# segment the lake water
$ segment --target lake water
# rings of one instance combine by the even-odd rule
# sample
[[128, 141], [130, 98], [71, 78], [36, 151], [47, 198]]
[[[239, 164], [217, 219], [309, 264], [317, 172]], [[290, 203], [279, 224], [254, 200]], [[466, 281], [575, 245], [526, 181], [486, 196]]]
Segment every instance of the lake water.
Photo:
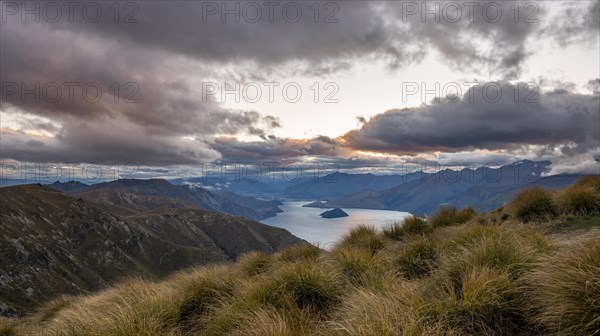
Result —
[[286, 229], [298, 237], [324, 248], [330, 247], [353, 228], [361, 224], [365, 224], [380, 228], [388, 225], [396, 221], [400, 221], [411, 214], [405, 212], [381, 210], [359, 209], [342, 209], [350, 216], [341, 218], [325, 219], [320, 217], [321, 213], [329, 209], [302, 207], [302, 205], [310, 203], [305, 201], [303, 202], [294, 201], [292, 202], [286, 202], [280, 207], [284, 212], [261, 221], [265, 224]]

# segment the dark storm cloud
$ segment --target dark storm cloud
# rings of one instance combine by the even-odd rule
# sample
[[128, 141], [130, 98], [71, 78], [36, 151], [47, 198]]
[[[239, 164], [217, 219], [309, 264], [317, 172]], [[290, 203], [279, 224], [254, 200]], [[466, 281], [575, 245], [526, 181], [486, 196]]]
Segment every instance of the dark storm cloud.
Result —
[[311, 139], [303, 140], [272, 137], [266, 141], [240, 141], [236, 138], [216, 138], [210, 145], [211, 148], [221, 153], [224, 160], [239, 162], [252, 162], [258, 160], [276, 160], [299, 159], [306, 156], [323, 156], [334, 157], [343, 155], [346, 151], [333, 139], [323, 136]]
[[4, 129], [2, 133], [2, 158], [16, 160], [24, 162], [77, 162], [105, 164], [135, 162], [141, 165], [160, 165], [193, 164], [217, 159], [221, 156], [198, 141], [162, 136], [147, 137], [139, 127], [123, 121], [117, 128], [110, 120], [102, 119], [93, 124], [78, 122], [68, 123], [64, 130], [55, 137], [39, 137], [20, 131], [12, 131]]
[[[487, 116], [483, 123], [490, 130], [490, 139], [485, 141], [483, 129], [461, 138], [449, 128], [436, 133], [423, 128], [419, 134], [415, 127], [436, 124], [433, 120], [412, 117], [408, 112], [389, 112], [367, 123], [358, 131], [348, 133], [343, 140], [322, 137], [309, 140], [279, 139], [270, 135], [270, 130], [280, 126], [277, 118], [256, 112], [227, 109], [210, 98], [204, 100], [198, 86], [202, 80], [225, 77], [237, 81], [270, 73], [322, 75], [350, 69], [356, 61], [385, 60], [392, 69], [420, 61], [428, 54], [438, 53], [444, 61], [465, 71], [476, 72], [486, 69], [507, 78], [517, 75], [531, 51], [526, 48], [528, 39], [546, 30], [544, 2], [540, 2], [539, 23], [515, 22], [506, 2], [498, 2], [504, 14], [494, 23], [478, 9], [470, 20], [464, 7], [461, 20], [452, 23], [444, 17], [438, 23], [430, 16], [423, 20], [420, 12], [406, 16], [406, 2], [382, 1], [339, 1], [327, 9], [322, 1], [317, 24], [310, 8], [313, 2], [289, 2], [301, 6], [303, 13], [295, 24], [283, 18], [281, 10], [276, 11], [275, 20], [270, 23], [266, 12], [256, 24], [243, 18], [240, 23], [233, 22], [230, 15], [224, 24], [218, 14], [203, 19], [207, 1], [141, 1], [134, 17], [136, 23], [115, 23], [110, 2], [100, 2], [104, 15], [95, 23], [84, 22], [78, 10], [73, 23], [64, 16], [58, 23], [21, 21], [21, 13], [9, 16], [2, 24], [1, 41], [3, 112], [17, 116], [23, 128], [53, 133], [56, 137], [45, 137], [16, 130], [2, 130], [2, 156], [25, 161], [96, 161], [129, 160], [158, 165], [188, 164], [225, 157], [246, 160], [265, 157], [274, 159], [307, 156], [337, 160], [349, 166], [368, 163], [349, 154], [353, 148], [412, 153], [420, 150], [474, 148], [495, 148], [514, 143], [552, 143], [550, 132], [556, 132], [556, 141], [571, 140], [581, 144], [597, 140], [596, 132], [584, 140], [583, 133], [575, 137], [554, 127], [534, 129], [525, 137], [522, 123], [512, 133], [499, 127], [506, 124], [505, 119]], [[7, 83], [25, 84], [29, 90], [37, 84], [57, 83], [64, 90], [58, 102], [39, 101], [28, 95], [24, 101], [19, 94], [7, 95]], [[83, 83], [96, 83], [104, 91], [101, 99], [94, 102], [80, 98]], [[440, 110], [485, 119], [471, 108], [462, 112], [442, 104], [423, 108], [424, 114], [438, 115]], [[405, 114], [399, 118], [412, 125], [405, 138], [392, 135], [399, 119], [390, 116]], [[593, 30], [598, 16], [592, 12], [583, 19], [586, 28], [573, 32], [580, 35]], [[266, 141], [238, 142], [219, 136], [255, 135]], [[74, 101], [69, 101], [64, 82], [78, 82]], [[585, 97], [565, 94], [565, 103], [585, 103]], [[135, 104], [122, 102], [131, 91], [124, 86], [133, 82]], [[474, 128], [481, 120], [463, 121], [463, 130]], [[116, 82], [120, 84], [117, 104], [112, 91]], [[551, 24], [567, 27], [564, 16]], [[390, 117], [389, 125], [379, 125], [376, 120]], [[323, 22], [338, 7], [332, 23]], [[457, 120], [442, 117], [439, 123], [443, 125]], [[216, 2], [231, 7], [240, 2], [230, 2]], [[581, 147], [567, 147], [564, 151], [578, 151]], [[128, 11], [122, 6], [120, 22]], [[286, 2], [278, 2], [278, 8], [286, 7]], [[580, 114], [576, 111], [571, 113], [576, 120]], [[446, 142], [442, 135], [452, 136]], [[478, 2], [480, 10], [486, 2]]]
[[272, 138], [267, 141], [241, 141], [235, 138], [218, 138], [209, 146], [222, 154], [221, 161], [225, 163], [250, 164], [257, 164], [271, 162], [281, 166], [298, 163], [305, 166], [316, 165], [330, 169], [346, 170], [375, 169], [383, 169], [387, 172], [394, 170], [400, 170], [425, 165], [432, 165], [436, 163], [420, 157], [400, 157], [359, 155], [343, 145], [339, 140], [323, 136], [319, 136], [314, 138], [302, 140], [285, 138]]
[[[171, 135], [180, 135], [249, 132], [257, 132], [263, 122], [271, 127], [277, 127], [277, 119], [273, 117], [262, 118], [256, 111], [232, 111], [221, 107], [209, 96], [204, 99], [199, 87], [193, 85], [187, 78], [181, 77], [184, 71], [161, 66], [168, 65], [167, 54], [124, 49], [122, 45], [103, 38], [84, 36], [65, 31], [45, 31], [38, 26], [26, 25], [18, 28], [8, 25], [3, 33], [2, 45], [7, 51], [2, 53], [3, 86], [8, 88], [7, 83], [16, 83], [19, 87], [15, 94], [4, 94], [5, 101], [30, 113], [51, 118], [69, 117], [90, 120], [103, 116], [115, 118], [122, 114], [131, 122], [144, 126], [149, 132]], [[44, 86], [50, 88], [51, 82], [59, 86], [62, 96], [55, 102], [50, 101], [54, 98], [54, 88], [44, 97]], [[40, 85], [39, 95], [22, 95], [26, 90], [32, 90], [36, 84]], [[93, 83], [86, 98], [81, 94], [85, 83]], [[97, 102], [95, 85], [102, 90], [102, 98]], [[69, 96], [69, 83], [80, 83], [73, 87], [73, 100]], [[115, 82], [120, 85], [117, 98], [114, 94], [116, 89]]]
[[[45, 131], [57, 137], [34, 141], [49, 142], [43, 147], [31, 148], [28, 134], [2, 131], [2, 157], [37, 162], [48, 160], [92, 161], [131, 160], [151, 164], [178, 164], [191, 163], [219, 158], [219, 154], [210, 149], [201, 141], [182, 140], [182, 137], [209, 138], [217, 134], [266, 134], [270, 129], [279, 127], [278, 119], [271, 116], [263, 116], [255, 111], [242, 111], [223, 108], [208, 96], [205, 100], [198, 85], [185, 75], [191, 67], [201, 76], [206, 73], [204, 68], [188, 66], [186, 62], [162, 51], [132, 49], [106, 38], [64, 30], [47, 30], [44, 26], [34, 24], [7, 25], [2, 29], [2, 87], [3, 111], [18, 120], [22, 129]], [[85, 83], [92, 83], [103, 91], [99, 100], [94, 89], [86, 99], [81, 93]], [[53, 101], [56, 96], [55, 86], [60, 88], [61, 97]], [[78, 83], [71, 94], [69, 84], [64, 83]], [[115, 95], [115, 83], [120, 83], [119, 92]], [[43, 94], [46, 85], [49, 93]], [[126, 83], [134, 83], [129, 89]]]
[[439, 102], [411, 109], [391, 110], [372, 118], [359, 129], [348, 132], [342, 137], [353, 149], [405, 154], [436, 151], [453, 152], [476, 149], [515, 149], [530, 145], [540, 145], [560, 149], [566, 156], [600, 147], [600, 97], [596, 95], [585, 95], [566, 92], [540, 94], [536, 101], [527, 102], [527, 96], [523, 94], [515, 101], [516, 86], [508, 83], [502, 83], [500, 96], [496, 99], [496, 93], [491, 90], [486, 95], [484, 85], [472, 88], [457, 102]]
[[[352, 59], [369, 57], [386, 60], [391, 67], [400, 67], [420, 60], [433, 51], [438, 52], [447, 63], [479, 71], [483, 65], [493, 72], [513, 77], [517, 74], [522, 63], [528, 56], [527, 39], [549, 25], [546, 15], [545, 2], [520, 1], [475, 1], [466, 6], [463, 2], [449, 1], [353, 1], [319, 2], [318, 15], [313, 2], [299, 1], [275, 1], [271, 18], [269, 7], [260, 2], [249, 2], [260, 7], [261, 15], [258, 20], [254, 20], [254, 5], [247, 9], [248, 1], [189, 1], [172, 3], [167, 1], [143, 1], [137, 3], [137, 9], [120, 9], [122, 22], [125, 13], [136, 13], [131, 17], [137, 22], [115, 24], [112, 3], [101, 3], [103, 13], [98, 22], [90, 23], [75, 15], [74, 23], [64, 19], [56, 23], [47, 24], [47, 28], [65, 31], [87, 32], [104, 37], [130, 49], [147, 48], [185, 56], [212, 64], [250, 63], [259, 65], [260, 69], [252, 68], [255, 76], [261, 76], [256, 71], [272, 71], [271, 66], [292, 61], [304, 62], [303, 71], [309, 74], [330, 73], [349, 68]], [[17, 13], [8, 17], [9, 25], [21, 19]], [[226, 14], [223, 22], [223, 10], [230, 10], [241, 15]], [[517, 22], [514, 13], [515, 7], [520, 9]], [[432, 9], [437, 15], [422, 15]], [[485, 43], [489, 44], [488, 51], [481, 47]], [[560, 23], [570, 18], [562, 17]], [[301, 14], [295, 15], [299, 7]]]

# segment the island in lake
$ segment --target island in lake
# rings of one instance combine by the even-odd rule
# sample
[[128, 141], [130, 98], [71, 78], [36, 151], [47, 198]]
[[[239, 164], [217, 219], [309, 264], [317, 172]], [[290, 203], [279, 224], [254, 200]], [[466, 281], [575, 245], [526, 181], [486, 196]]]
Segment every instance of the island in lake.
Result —
[[337, 218], [350, 216], [348, 214], [341, 209], [340, 208], [336, 208], [322, 213], [319, 215], [323, 218]]

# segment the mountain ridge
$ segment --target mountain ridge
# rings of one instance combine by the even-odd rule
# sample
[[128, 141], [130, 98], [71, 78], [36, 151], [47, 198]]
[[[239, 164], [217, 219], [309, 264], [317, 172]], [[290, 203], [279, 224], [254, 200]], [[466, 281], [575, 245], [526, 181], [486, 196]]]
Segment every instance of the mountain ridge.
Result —
[[158, 208], [125, 216], [120, 216], [102, 210], [92, 202], [65, 194], [55, 189], [40, 185], [33, 184], [0, 188], [2, 199], [0, 206], [0, 257], [2, 268], [0, 279], [0, 315], [21, 315], [28, 312], [40, 303], [50, 300], [61, 294], [80, 294], [99, 290], [130, 276], [154, 279], [163, 277], [183, 268], [210, 263], [234, 261], [240, 254], [252, 251], [271, 253], [287, 246], [307, 243], [283, 229], [268, 226], [241, 217], [195, 208]]
[[[255, 220], [260, 220], [272, 216], [281, 211], [277, 203], [257, 199], [239, 198], [215, 193], [202, 188], [188, 186], [174, 185], [163, 179], [150, 179], [146, 180], [136, 179], [121, 179], [113, 181], [89, 185], [73, 181], [64, 183], [56, 181], [48, 186], [78, 197], [82, 197], [94, 203], [98, 203], [106, 208], [111, 206], [118, 207], [127, 207], [132, 204], [123, 201], [128, 198], [132, 198], [127, 195], [138, 195], [138, 203], [143, 203], [143, 197], [160, 197], [164, 199], [148, 199], [169, 204], [173, 207], [196, 207], [209, 210], [222, 212]], [[134, 209], [146, 210], [153, 207], [149, 205], [138, 204]], [[98, 191], [106, 191], [103, 195], [107, 197], [107, 191], [114, 196], [109, 198], [99, 196]], [[181, 204], [174, 200], [181, 200]], [[250, 205], [242, 203], [247, 201]]]

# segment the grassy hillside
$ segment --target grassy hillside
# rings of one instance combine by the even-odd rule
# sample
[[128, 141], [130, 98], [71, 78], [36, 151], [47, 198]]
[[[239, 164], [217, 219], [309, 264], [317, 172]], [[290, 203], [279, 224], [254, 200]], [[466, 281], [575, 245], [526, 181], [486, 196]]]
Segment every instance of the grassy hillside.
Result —
[[[239, 217], [195, 208], [157, 208], [150, 211], [141, 212], [131, 208], [133, 215], [119, 216], [101, 210], [95, 204], [79, 198], [75, 198], [45, 186], [37, 185], [23, 185], [0, 188], [1, 199], [0, 206], [0, 315], [13, 317], [28, 314], [40, 305], [63, 294], [78, 295], [108, 288], [130, 277], [140, 277], [157, 280], [191, 266], [235, 261], [240, 255], [252, 251], [261, 251], [268, 253], [304, 242], [286, 230], [266, 225]], [[142, 196], [131, 200], [145, 199], [141, 202], [148, 205], [147, 198]], [[160, 200], [157, 205], [167, 205]]]
[[478, 214], [471, 209], [443, 209], [427, 220], [413, 217], [379, 232], [368, 226], [356, 228], [329, 252], [311, 246], [291, 247], [271, 256], [259, 253], [246, 254], [235, 264], [203, 267], [179, 273], [162, 282], [132, 280], [93, 296], [61, 298], [45, 306], [35, 315], [19, 320], [2, 320], [4, 335], [46, 334], [53, 335], [385, 335], [600, 335], [600, 177], [590, 177], [565, 190], [550, 192], [543, 189], [530, 189], [519, 193], [510, 204], [493, 212]]

